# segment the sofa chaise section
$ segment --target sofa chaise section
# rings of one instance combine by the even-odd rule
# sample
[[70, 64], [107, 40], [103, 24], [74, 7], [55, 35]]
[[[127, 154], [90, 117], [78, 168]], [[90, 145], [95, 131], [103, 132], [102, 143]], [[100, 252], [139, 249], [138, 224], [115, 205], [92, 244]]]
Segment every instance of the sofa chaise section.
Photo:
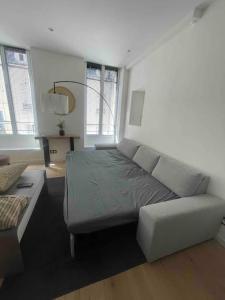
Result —
[[221, 199], [208, 194], [203, 194], [190, 197], [181, 198], [167, 202], [155, 204], [140, 208], [137, 237], [139, 244], [148, 261], [151, 262], [178, 251], [194, 245], [214, 238], [218, 232], [221, 222], [225, 212], [225, 201]]
[[[21, 176], [17, 182], [7, 191], [7, 194], [12, 195], [24, 195], [29, 199], [28, 204], [21, 217], [17, 227], [6, 230], [0, 231], [0, 277], [4, 277], [8, 275], [20, 272], [24, 270], [22, 255], [20, 247], [20, 243], [29, 221], [32, 214], [37, 201], [41, 192], [46, 181], [46, 175], [45, 171], [41, 170], [35, 170], [31, 171], [25, 171]], [[24, 182], [32, 182], [33, 186], [29, 188], [18, 189], [16, 184]]]

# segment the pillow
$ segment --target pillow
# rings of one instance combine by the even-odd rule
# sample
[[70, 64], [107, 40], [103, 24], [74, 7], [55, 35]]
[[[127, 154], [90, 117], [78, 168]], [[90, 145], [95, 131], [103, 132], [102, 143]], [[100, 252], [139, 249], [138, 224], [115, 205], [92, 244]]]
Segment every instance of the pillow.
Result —
[[123, 139], [117, 146], [117, 148], [122, 154], [131, 159], [132, 159], [135, 154], [136, 153], [138, 148], [140, 145], [140, 144], [132, 140], [127, 139]]
[[138, 149], [136, 153], [133, 158], [133, 161], [139, 165], [142, 168], [148, 172], [151, 173], [155, 167], [160, 157], [159, 153], [148, 147], [143, 145], [141, 145]]
[[19, 221], [19, 218], [22, 212], [27, 205], [28, 201], [28, 198], [24, 196], [20, 195], [15, 196], [13, 195], [3, 195], [5, 196], [0, 196], [0, 230], [4, 230], [12, 228], [17, 226]]
[[9, 165], [0, 167], [0, 193], [2, 193], [6, 191], [16, 182], [27, 166], [27, 164], [21, 163], [16, 163]]
[[199, 172], [173, 159], [166, 157], [160, 157], [160, 159], [153, 171], [152, 175], [158, 180], [169, 188], [174, 192], [181, 197], [185, 197], [194, 195], [198, 194], [199, 187], [205, 179], [205, 176]]

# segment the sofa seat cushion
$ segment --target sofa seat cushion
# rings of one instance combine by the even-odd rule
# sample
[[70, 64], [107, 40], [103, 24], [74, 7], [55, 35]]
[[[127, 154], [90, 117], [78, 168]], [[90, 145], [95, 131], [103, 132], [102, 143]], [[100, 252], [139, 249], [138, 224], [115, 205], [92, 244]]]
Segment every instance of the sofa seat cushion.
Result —
[[160, 157], [159, 161], [153, 171], [152, 175], [158, 180], [169, 188], [174, 192], [181, 197], [185, 197], [194, 195], [198, 194], [199, 188], [202, 184], [206, 177], [198, 171], [174, 159], [167, 157]]
[[20, 216], [23, 211], [27, 205], [28, 203], [28, 198], [25, 196], [19, 195], [3, 195], [5, 196], [0, 196], [0, 230], [4, 230], [12, 228], [17, 226], [19, 221]]
[[133, 158], [133, 161], [146, 171], [150, 173], [152, 173], [153, 169], [154, 169], [160, 157], [159, 153], [148, 147], [143, 145], [141, 145], [138, 149], [136, 153]]
[[133, 158], [138, 149], [140, 145], [140, 144], [135, 141], [127, 139], [123, 139], [117, 146], [117, 148], [122, 154], [131, 159]]
[[27, 164], [21, 163], [16, 163], [9, 165], [0, 167], [0, 193], [4, 193], [5, 192], [18, 180], [20, 176], [23, 172], [27, 166]]

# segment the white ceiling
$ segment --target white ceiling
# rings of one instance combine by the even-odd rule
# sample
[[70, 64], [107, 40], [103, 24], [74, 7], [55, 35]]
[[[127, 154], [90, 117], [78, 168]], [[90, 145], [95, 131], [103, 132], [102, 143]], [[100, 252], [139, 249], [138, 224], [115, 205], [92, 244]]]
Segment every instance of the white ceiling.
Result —
[[[83, 57], [87, 60], [111, 65], [120, 66], [129, 63], [147, 47], [154, 44], [158, 39], [194, 9], [194, 7], [203, 0], [87, 0], [18, 0], [0, 0], [0, 43], [30, 48], [31, 47], [37, 47], [63, 53], [75, 55]], [[48, 27], [54, 27], [54, 32], [49, 32]], [[132, 53], [127, 53], [129, 48]]]

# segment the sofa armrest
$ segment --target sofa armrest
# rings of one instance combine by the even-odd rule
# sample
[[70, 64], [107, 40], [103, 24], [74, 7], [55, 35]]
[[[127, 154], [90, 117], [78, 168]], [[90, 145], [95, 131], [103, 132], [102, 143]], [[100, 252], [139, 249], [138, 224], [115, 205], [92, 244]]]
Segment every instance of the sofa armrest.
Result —
[[216, 197], [206, 194], [196, 196], [181, 198], [166, 202], [145, 206], [140, 209], [137, 235], [137, 239], [148, 261], [153, 261], [170, 254], [198, 243], [214, 238], [218, 231], [220, 224], [225, 213], [225, 201]]
[[105, 150], [116, 149], [117, 148], [117, 144], [95, 144], [95, 149], [98, 150]]

